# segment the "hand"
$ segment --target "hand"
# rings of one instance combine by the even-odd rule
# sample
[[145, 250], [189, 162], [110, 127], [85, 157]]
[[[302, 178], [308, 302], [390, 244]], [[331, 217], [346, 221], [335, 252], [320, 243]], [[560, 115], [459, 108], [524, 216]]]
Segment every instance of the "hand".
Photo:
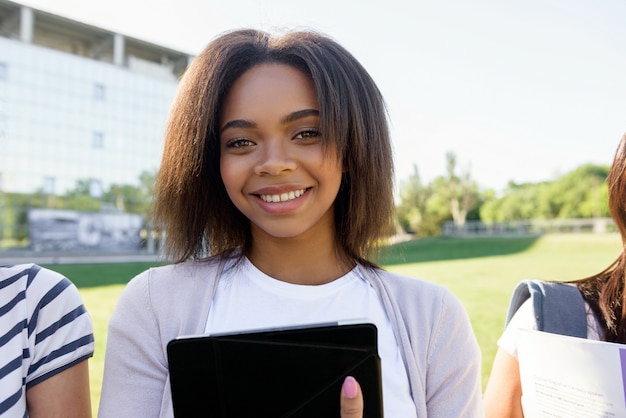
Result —
[[340, 402], [341, 418], [363, 418], [363, 399], [360, 387], [357, 381], [349, 375], [344, 381], [342, 388]]

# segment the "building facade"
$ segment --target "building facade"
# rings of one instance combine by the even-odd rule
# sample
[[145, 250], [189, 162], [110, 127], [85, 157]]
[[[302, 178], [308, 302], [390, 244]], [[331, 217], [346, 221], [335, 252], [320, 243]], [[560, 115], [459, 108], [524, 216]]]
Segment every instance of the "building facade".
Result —
[[[6, 0], [0, 0], [0, 249], [23, 247], [42, 250], [76, 250], [84, 247], [114, 249], [121, 246], [115, 244], [115, 235], [127, 244], [140, 223], [145, 236], [145, 222], [151, 194], [148, 188], [160, 161], [165, 123], [180, 78], [192, 57], [187, 54], [37, 10]], [[65, 225], [64, 233], [51, 234], [41, 242], [40, 237]]]

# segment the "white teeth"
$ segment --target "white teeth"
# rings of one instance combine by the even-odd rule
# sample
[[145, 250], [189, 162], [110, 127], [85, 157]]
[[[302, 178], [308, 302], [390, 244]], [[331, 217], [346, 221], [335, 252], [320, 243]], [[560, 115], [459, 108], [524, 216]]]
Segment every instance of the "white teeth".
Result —
[[263, 201], [276, 203], [280, 202], [284, 202], [295, 199], [299, 197], [305, 193], [305, 189], [301, 189], [299, 190], [293, 191], [286, 193], [270, 195], [260, 195], [260, 197]]

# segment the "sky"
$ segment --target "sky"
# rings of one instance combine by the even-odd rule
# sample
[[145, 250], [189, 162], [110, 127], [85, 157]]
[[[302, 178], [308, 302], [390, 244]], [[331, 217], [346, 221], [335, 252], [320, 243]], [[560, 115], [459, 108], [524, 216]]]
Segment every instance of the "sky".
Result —
[[502, 191], [509, 182], [519, 183], [552, 180], [584, 164], [610, 164], [619, 140], [626, 131], [626, 0], [535, 0], [513, 1], [489, 0], [318, 0], [306, 2], [285, 0], [19, 0], [17, 2], [195, 55], [213, 38], [223, 31], [245, 27], [277, 32], [293, 29], [313, 29], [326, 33], [347, 48], [368, 70], [380, 88], [387, 103], [394, 147], [397, 184], [406, 181], [416, 166], [423, 183], [445, 173], [447, 151], [456, 154], [458, 173], [468, 171], [481, 188]]

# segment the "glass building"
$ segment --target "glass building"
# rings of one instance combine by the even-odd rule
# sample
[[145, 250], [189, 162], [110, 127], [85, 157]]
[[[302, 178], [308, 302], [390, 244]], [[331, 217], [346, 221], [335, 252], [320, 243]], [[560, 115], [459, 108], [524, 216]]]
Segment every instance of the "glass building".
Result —
[[0, 250], [18, 247], [40, 250], [59, 250], [135, 248], [138, 232], [145, 238], [151, 192], [150, 187], [160, 160], [165, 123], [180, 78], [192, 57], [187, 54], [24, 6], [7, 0], [0, 0]]

